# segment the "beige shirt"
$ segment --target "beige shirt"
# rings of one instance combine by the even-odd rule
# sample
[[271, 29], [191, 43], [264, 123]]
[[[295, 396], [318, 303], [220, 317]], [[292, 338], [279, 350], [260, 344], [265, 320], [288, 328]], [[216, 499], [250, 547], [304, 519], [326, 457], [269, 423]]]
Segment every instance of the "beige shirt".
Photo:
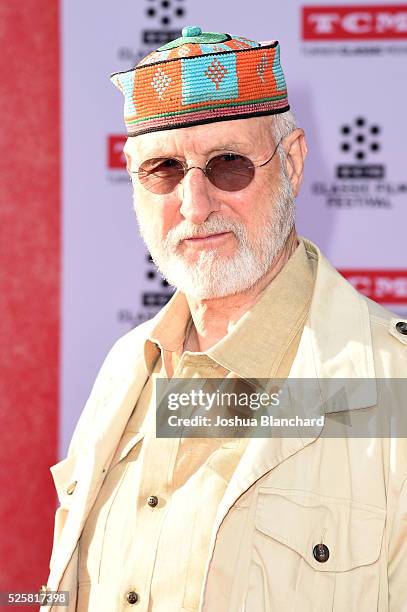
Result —
[[[167, 306], [165, 316], [152, 332], [144, 347], [145, 362], [150, 374], [117, 448], [107, 476], [85, 524], [79, 543], [79, 585], [77, 611], [109, 612], [128, 609], [128, 592], [135, 591], [138, 597], [137, 610], [160, 612], [197, 610], [216, 510], [247, 443], [244, 439], [214, 439], [200, 438], [164, 439], [155, 437], [155, 407], [154, 376], [216, 378], [239, 376], [243, 378], [267, 378], [287, 376], [296, 353], [311, 299], [314, 282], [314, 262], [308, 259], [302, 242], [281, 272], [262, 293], [253, 308], [241, 318], [230, 333], [205, 353], [181, 352], [191, 315], [185, 296], [178, 292]], [[158, 497], [158, 503], [154, 508], [146, 502], [150, 496]]]

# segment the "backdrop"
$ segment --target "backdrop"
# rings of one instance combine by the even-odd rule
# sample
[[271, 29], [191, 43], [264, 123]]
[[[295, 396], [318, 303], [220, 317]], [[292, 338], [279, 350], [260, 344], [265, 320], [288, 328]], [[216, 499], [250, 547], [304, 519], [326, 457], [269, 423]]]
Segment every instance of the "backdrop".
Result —
[[[11, 468], [2, 474], [3, 489], [11, 494], [2, 504], [1, 541], [10, 563], [1, 569], [1, 587], [36, 588], [46, 577], [55, 500], [48, 468], [65, 455], [71, 434], [105, 355], [115, 339], [154, 314], [168, 299], [172, 292], [159, 277], [139, 237], [122, 152], [125, 140], [122, 95], [109, 83], [109, 73], [128, 69], [153, 49], [177, 36], [184, 25], [199, 24], [203, 30], [226, 32], [260, 40], [279, 39], [291, 106], [307, 137], [309, 153], [297, 214], [299, 233], [315, 241], [334, 265], [362, 292], [400, 314], [407, 315], [407, 258], [406, 251], [407, 187], [407, 128], [404, 116], [407, 88], [407, 4], [366, 2], [293, 0], [284, 3], [261, 0], [235, 6], [213, 0], [199, 3], [188, 0], [147, 0], [97, 3], [74, 0], [27, 0], [22, 10], [14, 0], [0, 11], [6, 16], [8, 60], [21, 59], [0, 99], [10, 118], [2, 152], [7, 154], [1, 212], [11, 229], [2, 240], [2, 302], [8, 315], [2, 333], [9, 346], [0, 348], [5, 377], [2, 407], [4, 449]], [[27, 143], [27, 123], [35, 137]], [[7, 63], [4, 77], [11, 74]]]

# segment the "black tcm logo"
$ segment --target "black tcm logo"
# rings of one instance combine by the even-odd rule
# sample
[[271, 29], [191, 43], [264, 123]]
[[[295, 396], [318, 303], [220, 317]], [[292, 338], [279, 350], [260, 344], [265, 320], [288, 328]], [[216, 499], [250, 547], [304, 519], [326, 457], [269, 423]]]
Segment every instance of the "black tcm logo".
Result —
[[155, 22], [156, 26], [154, 29], [147, 29], [143, 31], [143, 42], [148, 45], [163, 45], [181, 36], [181, 30], [178, 24], [181, 24], [181, 20], [184, 20], [186, 14], [185, 5], [185, 0], [147, 0], [147, 5], [145, 11], [147, 18]]
[[357, 117], [353, 122], [340, 126], [340, 132], [341, 136], [340, 149], [344, 156], [348, 157], [350, 163], [338, 165], [336, 169], [337, 173], [337, 178], [344, 179], [381, 179], [385, 178], [385, 166], [374, 162], [374, 157], [380, 152], [381, 148], [380, 138], [381, 134], [381, 129], [379, 125], [375, 124], [369, 124], [364, 117]]
[[155, 267], [155, 265], [149, 253], [146, 257], [146, 261], [148, 265], [148, 268], [146, 272], [146, 280], [154, 282], [158, 280], [162, 288], [163, 289], [156, 291], [151, 291], [143, 292], [142, 297], [142, 302], [143, 306], [152, 308], [162, 307], [167, 303], [172, 296], [174, 290], [168, 285], [167, 281], [160, 276]]

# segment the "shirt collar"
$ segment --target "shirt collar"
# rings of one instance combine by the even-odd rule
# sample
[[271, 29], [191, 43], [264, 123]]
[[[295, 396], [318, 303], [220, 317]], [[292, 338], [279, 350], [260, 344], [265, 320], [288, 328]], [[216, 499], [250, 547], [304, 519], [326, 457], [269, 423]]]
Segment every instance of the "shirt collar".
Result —
[[308, 259], [304, 244], [300, 242], [296, 250], [279, 273], [262, 292], [252, 308], [241, 317], [229, 334], [208, 350], [207, 354], [223, 366], [244, 378], [269, 378], [275, 370], [306, 317], [311, 300], [314, 282], [314, 274], [311, 262]]
[[[312, 294], [314, 277], [312, 267], [307, 255], [304, 244], [301, 240], [298, 247], [280, 272], [262, 292], [252, 308], [243, 315], [228, 334], [206, 352], [208, 356], [225, 368], [243, 378], [267, 378], [281, 359], [298, 330], [298, 325], [305, 320]], [[161, 349], [172, 351], [181, 350], [191, 313], [185, 295], [177, 291], [161, 312], [157, 321], [145, 343], [144, 354], [147, 369], [151, 373]]]

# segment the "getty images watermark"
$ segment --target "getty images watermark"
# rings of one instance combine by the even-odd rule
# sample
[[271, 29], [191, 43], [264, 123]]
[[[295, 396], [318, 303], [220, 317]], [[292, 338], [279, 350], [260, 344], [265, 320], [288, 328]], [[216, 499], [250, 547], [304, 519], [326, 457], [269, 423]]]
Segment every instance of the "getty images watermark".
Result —
[[254, 412], [267, 407], [275, 407], [280, 406], [280, 399], [281, 391], [272, 393], [228, 392], [223, 392], [218, 389], [214, 392], [206, 392], [202, 389], [192, 389], [188, 392], [174, 392], [168, 393], [168, 411], [177, 411], [183, 408], [194, 408], [208, 412], [212, 410], [219, 412], [212, 417], [205, 414], [196, 414], [192, 416], [178, 415], [173, 414], [168, 416], [168, 427], [175, 427], [286, 427], [299, 427], [320, 426], [324, 424], [324, 416], [313, 418], [307, 418], [296, 415], [292, 417], [276, 417], [271, 414], [264, 414], [246, 417], [236, 414], [229, 416], [225, 416], [225, 410], [244, 408]]
[[407, 411], [401, 398], [407, 398], [407, 379], [363, 379], [359, 378], [343, 379], [336, 378], [326, 379], [309, 378], [305, 379], [243, 379], [238, 377], [221, 379], [202, 378], [184, 379], [165, 379], [156, 377], [156, 436], [160, 438], [191, 437], [263, 437], [351, 437], [355, 438], [394, 437], [407, 437]]
[[156, 433], [157, 437], [268, 437], [274, 435], [271, 430], [278, 430], [280, 436], [287, 435], [287, 430], [296, 430], [291, 435], [298, 435], [298, 431], [321, 428], [324, 424], [324, 413], [313, 410], [307, 414], [302, 403], [298, 406], [292, 391], [288, 391], [285, 381], [269, 380], [250, 380], [237, 378], [225, 379], [156, 379], [157, 412]]

